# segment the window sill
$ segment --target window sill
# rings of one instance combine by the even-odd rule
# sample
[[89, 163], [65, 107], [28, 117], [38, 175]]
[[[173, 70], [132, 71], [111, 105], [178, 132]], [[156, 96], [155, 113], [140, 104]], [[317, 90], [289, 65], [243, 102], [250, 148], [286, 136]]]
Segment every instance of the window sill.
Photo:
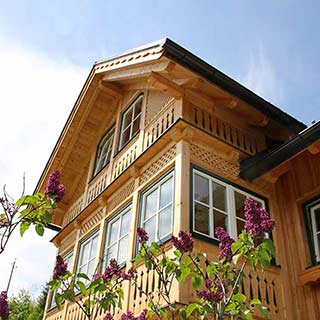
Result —
[[301, 285], [303, 285], [308, 286], [306, 285], [315, 286], [320, 286], [320, 264], [317, 265], [307, 269], [300, 273], [299, 272], [298, 278]]

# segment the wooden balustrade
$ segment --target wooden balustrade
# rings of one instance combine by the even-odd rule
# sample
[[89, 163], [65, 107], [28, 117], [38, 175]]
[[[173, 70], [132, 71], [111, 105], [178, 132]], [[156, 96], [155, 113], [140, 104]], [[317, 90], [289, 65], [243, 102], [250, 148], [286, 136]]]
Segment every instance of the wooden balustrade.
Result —
[[148, 148], [164, 133], [173, 125], [178, 118], [177, 110], [176, 110], [174, 101], [170, 102], [167, 107], [162, 111], [158, 115], [145, 129], [144, 142], [143, 146], [144, 150]]
[[132, 145], [123, 153], [117, 158], [114, 161], [112, 176], [112, 180], [116, 179], [121, 173], [133, 163], [140, 154], [141, 153], [137, 150], [141, 150], [141, 148], [138, 148], [138, 143], [141, 141], [139, 140], [140, 139], [136, 140], [134, 144]]
[[236, 127], [227, 122], [217, 118], [214, 114], [208, 111], [203, 109], [196, 106], [192, 106], [183, 116], [186, 120], [201, 129], [213, 136], [216, 137], [248, 154], [253, 155], [259, 151], [258, 143], [255, 137], [246, 132], [242, 129]]
[[86, 201], [86, 205], [87, 205], [93, 201], [107, 186], [108, 184], [108, 178], [109, 172], [108, 167], [110, 166], [106, 166], [102, 171], [90, 184], [87, 191]]
[[241, 291], [250, 299], [257, 298], [261, 301], [263, 306], [267, 307], [269, 310], [271, 319], [283, 319], [283, 297], [281, 288], [280, 275], [279, 271], [274, 269], [264, 272], [258, 271], [254, 271], [247, 268], [244, 272], [245, 276], [243, 280]]
[[68, 210], [65, 214], [64, 216], [63, 223], [62, 225], [64, 226], [68, 224], [71, 221], [80, 213], [84, 206], [85, 202], [85, 194], [84, 194], [78, 198]]
[[45, 320], [66, 320], [64, 319], [63, 318], [63, 310], [61, 310], [59, 311], [56, 307], [55, 309], [51, 311], [46, 314]]

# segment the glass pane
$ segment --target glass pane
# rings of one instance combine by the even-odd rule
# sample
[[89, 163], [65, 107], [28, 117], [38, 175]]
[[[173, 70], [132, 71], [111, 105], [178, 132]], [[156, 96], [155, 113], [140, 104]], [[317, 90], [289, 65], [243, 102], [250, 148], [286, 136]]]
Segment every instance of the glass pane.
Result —
[[91, 278], [95, 271], [95, 259], [91, 260], [88, 264], [88, 270], [87, 275]]
[[159, 237], [160, 239], [169, 234], [172, 232], [172, 215], [173, 217], [172, 209], [172, 205], [163, 210], [159, 213]]
[[172, 184], [173, 178], [171, 178], [163, 184], [161, 185], [160, 190], [160, 209], [172, 202], [173, 192], [172, 188]]
[[128, 255], [128, 236], [127, 236], [120, 240], [119, 244], [118, 259], [117, 259], [119, 264], [125, 262]]
[[94, 257], [96, 257], [97, 251], [97, 243], [98, 238], [96, 235], [92, 241], [92, 243], [90, 255], [90, 259]]
[[239, 235], [242, 231], [244, 228], [244, 226], [245, 222], [239, 219], [237, 219], [237, 235]]
[[86, 273], [87, 269], [87, 267], [86, 269], [87, 265], [83, 265], [85, 266], [80, 267], [78, 271], [80, 273]]
[[194, 176], [194, 198], [197, 200], [206, 204], [209, 204], [209, 181], [208, 179], [203, 177], [196, 174]]
[[84, 244], [82, 248], [80, 260], [79, 258], [79, 265], [82, 265], [88, 261], [89, 257], [89, 251], [90, 249], [89, 242], [85, 244]]
[[117, 244], [116, 244], [112, 246], [107, 249], [106, 256], [106, 262], [105, 260], [106, 266], [112, 258], [117, 258], [117, 251], [116, 253], [117, 248]]
[[149, 217], [156, 213], [157, 209], [157, 197], [158, 191], [156, 188], [156, 190], [146, 196], [146, 206], [144, 220], [145, 220]]
[[143, 97], [139, 97], [136, 103], [135, 102], [134, 118], [136, 118], [138, 114], [142, 113], [141, 112], [142, 104], [143, 99], [141, 98]]
[[127, 128], [130, 123], [131, 123], [132, 119], [132, 107], [130, 107], [123, 115], [122, 129], [123, 129]]
[[212, 182], [212, 190], [213, 206], [216, 208], [221, 210], [226, 211], [226, 189], [225, 187], [214, 182]]
[[122, 221], [121, 225], [120, 236], [122, 236], [126, 234], [128, 234], [130, 225], [131, 215], [129, 210], [125, 215], [122, 216]]
[[235, 204], [236, 212], [236, 216], [241, 218], [244, 219], [245, 219], [244, 214], [244, 203], [246, 199], [246, 196], [242, 194], [235, 191], [234, 193], [235, 197]]
[[224, 214], [218, 211], [213, 210], [214, 218], [214, 230], [217, 227], [221, 227], [228, 231], [227, 215]]
[[314, 213], [315, 215], [316, 227], [316, 231], [320, 231], [320, 208], [316, 208], [318, 209], [315, 209]]
[[112, 244], [118, 239], [118, 235], [120, 219], [118, 219], [112, 223], [111, 226], [110, 232], [108, 245]]
[[135, 120], [134, 121], [132, 131], [132, 136], [134, 136], [140, 129], [140, 116]]
[[122, 132], [121, 136], [120, 147], [121, 147], [127, 143], [130, 139], [130, 127], [129, 127], [123, 132]]
[[201, 204], [195, 203], [195, 230], [205, 234], [209, 235], [209, 209]]
[[154, 217], [147, 221], [144, 225], [145, 230], [148, 232], [149, 236], [149, 242], [155, 241], [156, 218], [154, 215]]

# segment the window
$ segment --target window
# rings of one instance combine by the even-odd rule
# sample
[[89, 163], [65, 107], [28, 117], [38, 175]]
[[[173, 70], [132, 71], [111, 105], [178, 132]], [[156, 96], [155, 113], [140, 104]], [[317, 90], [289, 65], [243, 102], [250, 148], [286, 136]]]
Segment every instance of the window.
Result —
[[172, 233], [173, 223], [173, 211], [174, 189], [174, 173], [172, 172], [163, 178], [148, 190], [142, 194], [142, 204], [141, 223], [141, 227], [145, 229], [149, 233], [149, 242], [155, 241], [159, 241], [164, 240], [169, 237]]
[[131, 205], [121, 211], [118, 215], [109, 222], [107, 226], [107, 232], [104, 262], [106, 266], [112, 258], [116, 259], [120, 265], [126, 262], [128, 254], [128, 244], [129, 232], [131, 217]]
[[[73, 251], [70, 252], [63, 256], [64, 261], [68, 264], [68, 271], [71, 271], [72, 262], [73, 258]], [[49, 308], [54, 308], [56, 305], [55, 298], [57, 290], [56, 292], [56, 290], [52, 292], [51, 297]]]
[[140, 122], [142, 105], [143, 99], [143, 95], [140, 95], [130, 106], [123, 114], [122, 116], [121, 129], [120, 135], [119, 150], [123, 148], [139, 131], [140, 129]]
[[236, 238], [241, 232], [244, 226], [244, 202], [247, 198], [251, 198], [261, 204], [262, 207], [265, 207], [265, 202], [261, 199], [233, 186], [200, 171], [193, 169], [193, 232], [211, 238], [216, 239], [216, 235], [214, 233], [215, 227], [222, 227], [228, 231], [232, 238]]
[[114, 137], [114, 127], [108, 131], [104, 136], [99, 143], [97, 150], [95, 165], [93, 176], [94, 176], [99, 173], [101, 169], [105, 167], [110, 161], [111, 156]]
[[320, 197], [317, 197], [304, 205], [306, 216], [305, 215], [308, 235], [309, 236], [312, 259], [313, 264], [314, 263], [319, 263], [320, 261]]
[[89, 237], [80, 244], [80, 249], [77, 270], [78, 273], [84, 273], [91, 277], [93, 276], [95, 272], [96, 262], [97, 251], [98, 237], [98, 233], [96, 232]]

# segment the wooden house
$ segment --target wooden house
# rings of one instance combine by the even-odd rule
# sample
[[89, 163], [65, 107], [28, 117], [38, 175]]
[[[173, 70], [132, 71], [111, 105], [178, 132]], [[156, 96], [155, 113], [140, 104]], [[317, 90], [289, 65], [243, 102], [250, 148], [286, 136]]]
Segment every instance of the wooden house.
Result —
[[[91, 274], [100, 257], [107, 261], [114, 256], [125, 268], [129, 268], [136, 253], [136, 227], [145, 227], [153, 240], [165, 242], [182, 229], [192, 232], [197, 250], [206, 251], [212, 258], [217, 252], [217, 241], [213, 231], [216, 226], [224, 226], [234, 238], [243, 227], [243, 202], [249, 196], [268, 209], [276, 224], [273, 238], [276, 249], [276, 263], [265, 273], [247, 269], [243, 288], [247, 295], [260, 298], [269, 309], [272, 319], [320, 319], [320, 128], [319, 121], [309, 128], [169, 39], [164, 39], [94, 64], [39, 181], [37, 190], [42, 191], [50, 173], [56, 168], [60, 170], [67, 190], [66, 196], [53, 217], [53, 223], [58, 232], [53, 241], [58, 251], [69, 263], [71, 271], [82, 271]], [[44, 320], [83, 319], [76, 304], [66, 303], [61, 311], [56, 308], [49, 293]], [[124, 311], [140, 312], [147, 304], [128, 284], [125, 288]], [[174, 293], [176, 301], [185, 302], [192, 300], [191, 290], [183, 290], [177, 284]], [[153, 274], [140, 266], [137, 272], [143, 284], [151, 286]]]

